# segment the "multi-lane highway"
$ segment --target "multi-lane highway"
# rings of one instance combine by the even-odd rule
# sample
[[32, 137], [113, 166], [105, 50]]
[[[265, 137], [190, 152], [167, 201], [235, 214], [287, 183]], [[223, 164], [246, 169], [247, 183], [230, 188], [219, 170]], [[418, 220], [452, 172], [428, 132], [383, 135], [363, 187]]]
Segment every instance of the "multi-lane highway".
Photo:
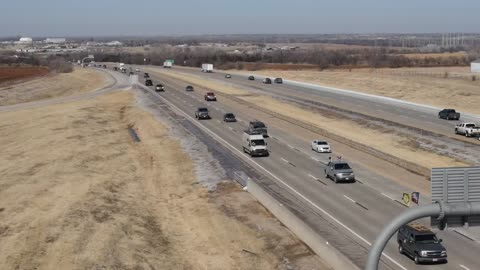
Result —
[[[244, 108], [240, 104], [234, 105], [231, 101], [223, 100], [221, 95], [218, 102], [203, 102], [203, 96], [205, 92], [196, 87], [195, 91], [187, 93], [184, 89], [187, 83], [172, 79], [166, 76], [151, 74], [154, 84], [161, 82], [167, 87], [165, 92], [155, 94], [156, 98], [163, 99], [169, 104], [178, 108], [187, 121], [194, 121], [209, 131], [215, 139], [235, 154], [238, 158], [247, 162], [272, 181], [284, 186], [288, 190], [330, 222], [359, 245], [367, 248], [382, 228], [386, 224], [397, 214], [406, 208], [402, 205], [381, 193], [370, 185], [362, 184], [369, 181], [369, 177], [373, 172], [357, 172], [360, 182], [352, 184], [335, 184], [324, 177], [324, 164], [326, 156], [310, 152], [307, 145], [301, 145], [285, 132], [285, 128], [276, 127], [277, 120], [265, 119], [269, 127], [272, 136], [268, 141], [268, 146], [271, 152], [270, 157], [253, 159], [241, 152], [241, 135], [252, 115], [262, 115], [252, 109]], [[429, 265], [417, 266], [409, 259], [398, 253], [396, 244], [393, 239], [384, 251], [389, 258], [384, 258], [385, 268], [402, 269], [473, 269], [480, 264], [480, 259], [476, 255], [480, 250], [478, 244], [456, 233], [442, 231], [439, 235], [443, 238], [449, 253], [449, 263], [444, 265]], [[193, 119], [194, 111], [201, 106], [209, 107], [213, 120], [198, 121]], [[221, 121], [224, 112], [232, 112], [236, 114], [240, 121], [236, 123], [225, 123]]]
[[[462, 115], [461, 121], [448, 121], [437, 118], [438, 111], [442, 109], [430, 106], [411, 103], [395, 99], [365, 94], [359, 92], [347, 91], [343, 91], [338, 89], [323, 87], [311, 84], [285, 80], [283, 84], [277, 84], [269, 85], [261, 84], [261, 77], [257, 76], [255, 81], [246, 80], [246, 75], [235, 75], [228, 79], [225, 78], [225, 73], [219, 72], [207, 74], [209, 78], [234, 83], [234, 84], [269, 93], [278, 93], [286, 96], [308, 100], [312, 100], [327, 105], [358, 113], [380, 118], [390, 121], [449, 136], [458, 137], [453, 135], [453, 128], [455, 124], [462, 121], [469, 122], [476, 122], [480, 121], [480, 116], [462, 112], [462, 108], [456, 108]], [[195, 75], [202, 75], [198, 69], [186, 68], [176, 68], [175, 71]], [[473, 139], [468, 141], [476, 143]]]

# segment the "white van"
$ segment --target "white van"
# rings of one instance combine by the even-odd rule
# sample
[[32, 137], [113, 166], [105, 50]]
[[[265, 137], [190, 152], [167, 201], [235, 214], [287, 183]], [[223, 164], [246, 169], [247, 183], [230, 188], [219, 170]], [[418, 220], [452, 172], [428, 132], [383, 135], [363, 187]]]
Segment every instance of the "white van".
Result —
[[246, 131], [243, 134], [242, 139], [242, 143], [243, 151], [246, 153], [250, 154], [250, 156], [269, 156], [269, 153], [267, 149], [267, 144], [262, 134], [260, 133], [254, 133]]

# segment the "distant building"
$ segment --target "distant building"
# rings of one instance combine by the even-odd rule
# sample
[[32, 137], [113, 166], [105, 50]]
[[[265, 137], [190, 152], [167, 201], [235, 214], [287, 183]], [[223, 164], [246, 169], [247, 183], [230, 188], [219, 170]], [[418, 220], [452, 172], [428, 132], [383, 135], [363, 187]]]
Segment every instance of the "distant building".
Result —
[[480, 73], [480, 59], [476, 60], [472, 62], [471, 63], [471, 72], [473, 72]]
[[47, 43], [60, 44], [66, 43], [66, 39], [64, 38], [45, 38], [47, 39], [43, 42]]
[[118, 41], [112, 41], [105, 44], [108, 46], [122, 46], [123, 44], [122, 42]]
[[22, 44], [31, 44], [33, 43], [33, 39], [29, 37], [21, 37], [17, 43]]

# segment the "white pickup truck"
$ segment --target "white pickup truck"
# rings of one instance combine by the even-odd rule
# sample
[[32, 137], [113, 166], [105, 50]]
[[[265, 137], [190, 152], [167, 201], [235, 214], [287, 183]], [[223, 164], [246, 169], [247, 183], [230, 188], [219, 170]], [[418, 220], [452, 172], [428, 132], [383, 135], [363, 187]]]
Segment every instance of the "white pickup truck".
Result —
[[480, 127], [475, 125], [474, 123], [462, 123], [455, 126], [455, 134], [459, 134], [464, 135], [467, 137], [475, 137], [480, 136]]

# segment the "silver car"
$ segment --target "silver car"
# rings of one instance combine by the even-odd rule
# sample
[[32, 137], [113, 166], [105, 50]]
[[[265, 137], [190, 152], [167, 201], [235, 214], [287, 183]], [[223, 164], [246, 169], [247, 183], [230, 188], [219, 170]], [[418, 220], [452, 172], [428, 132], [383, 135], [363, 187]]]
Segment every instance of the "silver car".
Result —
[[314, 151], [321, 153], [332, 153], [331, 148], [327, 141], [322, 140], [314, 140], [311, 144], [311, 149]]
[[352, 169], [347, 162], [340, 160], [336, 160], [338, 161], [331, 161], [327, 164], [327, 168], [325, 170], [325, 175], [326, 177], [331, 179], [336, 183], [341, 182], [339, 181], [346, 182], [355, 182], [355, 177], [354, 173]]

